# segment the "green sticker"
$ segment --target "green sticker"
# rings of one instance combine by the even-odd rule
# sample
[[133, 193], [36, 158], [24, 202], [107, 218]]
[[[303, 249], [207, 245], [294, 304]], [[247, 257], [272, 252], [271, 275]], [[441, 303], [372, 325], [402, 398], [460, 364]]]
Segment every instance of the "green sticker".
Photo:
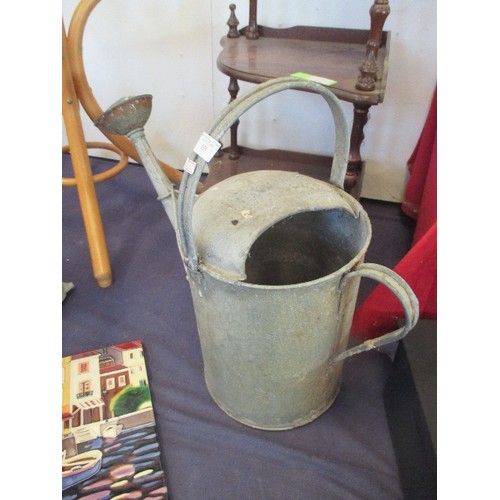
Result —
[[290, 75], [292, 76], [301, 79], [311, 81], [322, 84], [327, 86], [331, 86], [337, 83], [337, 81], [318, 76], [317, 76], [302, 72], [297, 72]]

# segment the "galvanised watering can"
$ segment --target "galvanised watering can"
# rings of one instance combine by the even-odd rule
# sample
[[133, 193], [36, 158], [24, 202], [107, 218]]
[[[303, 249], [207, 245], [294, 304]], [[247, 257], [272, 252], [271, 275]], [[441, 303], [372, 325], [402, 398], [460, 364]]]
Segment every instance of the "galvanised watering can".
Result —
[[[331, 406], [339, 392], [344, 360], [350, 356], [402, 339], [418, 321], [418, 302], [407, 282], [385, 266], [363, 263], [371, 237], [371, 223], [361, 204], [342, 189], [348, 159], [349, 133], [347, 122], [338, 100], [327, 88], [315, 82], [286, 77], [260, 84], [228, 105], [204, 134], [217, 144], [229, 128], [244, 112], [268, 96], [287, 89], [307, 90], [321, 95], [330, 107], [335, 125], [335, 149], [329, 183], [293, 172], [262, 170], [233, 176], [196, 195], [196, 188], [208, 160], [200, 150], [187, 158], [193, 169], [184, 172], [178, 192], [160, 168], [142, 130], [151, 112], [151, 95], [122, 99], [108, 109], [95, 123], [101, 130], [114, 134], [125, 134], [132, 140], [176, 232], [179, 249], [190, 285], [202, 351], [206, 384], [214, 401], [232, 418], [251, 427], [270, 430], [291, 429], [311, 422]], [[348, 340], [361, 277], [367, 277], [384, 284], [397, 296], [405, 311], [405, 325], [399, 329], [348, 349]]]

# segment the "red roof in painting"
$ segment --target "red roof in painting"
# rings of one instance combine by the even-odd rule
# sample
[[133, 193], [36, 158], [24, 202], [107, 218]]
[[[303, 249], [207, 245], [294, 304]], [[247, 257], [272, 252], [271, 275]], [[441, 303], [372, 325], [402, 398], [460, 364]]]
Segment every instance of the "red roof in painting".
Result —
[[119, 349], [126, 350], [136, 348], [141, 348], [142, 344], [140, 340], [134, 340], [136, 341], [131, 341], [119, 344], [114, 345], [113, 347]]

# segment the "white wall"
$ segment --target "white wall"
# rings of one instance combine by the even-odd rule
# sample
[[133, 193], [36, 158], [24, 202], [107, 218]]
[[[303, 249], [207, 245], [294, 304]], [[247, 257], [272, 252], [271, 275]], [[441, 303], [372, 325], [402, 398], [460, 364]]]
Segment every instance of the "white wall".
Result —
[[[103, 109], [124, 96], [145, 93], [153, 94], [153, 113], [146, 127], [148, 138], [158, 158], [180, 169], [201, 133], [230, 99], [227, 90], [228, 78], [216, 69], [216, 59], [220, 49], [220, 38], [226, 34], [230, 0], [212, 0], [208, 2], [189, 2], [178, 0], [102, 0], [94, 9], [87, 24], [83, 44], [83, 53], [86, 75], [96, 98]], [[391, 31], [390, 64], [385, 103], [371, 109], [361, 153], [366, 162], [362, 197], [401, 202], [407, 178], [406, 161], [413, 150], [425, 120], [436, 81], [436, 5], [434, 0], [392, 0], [390, 13], [384, 28]], [[288, 149], [329, 155], [334, 147], [330, 111], [319, 96], [295, 92], [275, 95], [249, 111], [240, 130], [240, 143], [251, 147]], [[371, 0], [342, 1], [320, 0], [297, 0], [293, 3], [286, 0], [275, 0], [271, 2], [259, 2], [258, 23], [275, 27], [305, 25], [368, 28]], [[105, 140], [83, 112], [85, 134], [88, 141]], [[248, 0], [235, 1], [241, 28], [248, 22]], [[77, 0], [63, 0], [63, 17], [67, 31]], [[317, 127], [301, 127], [301, 121], [314, 121]], [[353, 108], [345, 103], [345, 110], [350, 120]], [[241, 95], [250, 85], [240, 81]], [[97, 156], [109, 156], [106, 152], [92, 151]], [[63, 143], [67, 142], [63, 126]]]

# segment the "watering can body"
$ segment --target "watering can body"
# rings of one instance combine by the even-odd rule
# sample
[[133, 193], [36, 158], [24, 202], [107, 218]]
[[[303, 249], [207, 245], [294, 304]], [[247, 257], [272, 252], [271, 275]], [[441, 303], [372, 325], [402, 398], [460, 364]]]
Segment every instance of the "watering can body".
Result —
[[[279, 78], [260, 85], [231, 103], [215, 120], [208, 132], [217, 142], [242, 113], [269, 95], [287, 89], [309, 90], [323, 96], [332, 110], [335, 126], [335, 152], [330, 183], [291, 172], [275, 171], [259, 171], [233, 176], [215, 185], [197, 197], [195, 191], [206, 161], [193, 152], [190, 159], [196, 166], [192, 174], [185, 171], [178, 195], [167, 189], [159, 189], [170, 204], [167, 212], [174, 221], [180, 251], [190, 285], [203, 356], [206, 385], [214, 401], [232, 418], [251, 427], [269, 430], [291, 429], [314, 420], [331, 406], [340, 389], [343, 361], [350, 356], [403, 338], [418, 320], [418, 301], [408, 285], [394, 272], [382, 266], [363, 263], [371, 237], [371, 227], [368, 216], [359, 203], [342, 189], [347, 160], [349, 137], [347, 122], [336, 97], [322, 85], [290, 78]], [[348, 350], [349, 334], [361, 276], [382, 282], [399, 298], [405, 312], [405, 326]], [[150, 169], [157, 175], [159, 168], [153, 165]]]
[[[307, 423], [315, 419], [330, 407], [338, 393], [341, 385], [342, 362], [334, 363], [335, 357], [346, 349], [352, 311], [339, 314], [338, 279], [330, 278], [312, 286], [281, 287], [276, 290], [269, 287], [255, 288], [249, 285], [227, 283], [207, 273], [205, 277], [207, 288], [201, 297], [195, 288], [192, 293], [203, 356], [206, 385], [214, 401], [231, 417], [251, 427], [272, 430], [290, 429]], [[357, 283], [351, 282], [348, 290], [344, 290], [344, 297], [356, 297]], [[347, 307], [352, 310], [353, 299]]]
[[278, 171], [257, 171], [228, 178], [203, 194], [195, 203], [193, 213], [193, 231], [200, 258], [200, 274], [191, 276], [190, 282], [204, 360], [205, 380], [212, 397], [223, 410], [237, 420], [253, 427], [276, 430], [296, 427], [315, 419], [333, 403], [341, 384], [342, 361], [336, 362], [336, 357], [345, 352], [360, 279], [345, 280], [346, 272], [362, 263], [371, 234], [370, 222], [361, 206], [336, 186], [298, 174]]

